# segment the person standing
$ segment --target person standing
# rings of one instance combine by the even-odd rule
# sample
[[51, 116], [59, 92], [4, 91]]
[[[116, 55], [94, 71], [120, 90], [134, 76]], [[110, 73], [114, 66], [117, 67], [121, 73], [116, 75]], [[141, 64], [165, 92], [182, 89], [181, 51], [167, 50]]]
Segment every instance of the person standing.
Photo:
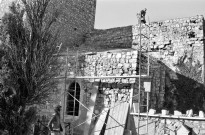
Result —
[[61, 135], [62, 131], [63, 133], [63, 128], [62, 128], [60, 116], [61, 107], [62, 106], [58, 105], [54, 108], [55, 113], [49, 122], [48, 125], [49, 130], [51, 131], [51, 135]]
[[147, 8], [146, 10], [146, 7], [143, 11], [142, 9], [140, 14], [141, 16], [141, 23], [145, 23], [144, 24], [146, 23], [145, 16]]

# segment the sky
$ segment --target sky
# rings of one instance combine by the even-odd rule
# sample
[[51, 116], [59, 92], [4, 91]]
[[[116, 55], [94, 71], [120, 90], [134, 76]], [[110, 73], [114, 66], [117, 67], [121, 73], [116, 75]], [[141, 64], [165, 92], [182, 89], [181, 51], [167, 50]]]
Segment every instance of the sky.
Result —
[[115, 27], [119, 27], [138, 24], [137, 23], [137, 18], [136, 14], [140, 12], [142, 9], [146, 8], [147, 10], [146, 18], [147, 22], [160, 21], [170, 19], [188, 17], [199, 15], [201, 15], [205, 16], [205, 0], [97, 0], [96, 12], [95, 21], [95, 28], [98, 29], [106, 29]]

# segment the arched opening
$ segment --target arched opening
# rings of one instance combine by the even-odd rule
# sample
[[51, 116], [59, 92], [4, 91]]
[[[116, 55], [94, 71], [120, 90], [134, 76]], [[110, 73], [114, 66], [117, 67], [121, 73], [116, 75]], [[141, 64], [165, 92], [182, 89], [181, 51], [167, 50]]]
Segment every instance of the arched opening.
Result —
[[[68, 90], [67, 100], [66, 113], [67, 115], [78, 116], [79, 114], [79, 102], [77, 101], [80, 101], [80, 86], [77, 82], [73, 82], [70, 86]], [[74, 97], [78, 100], [76, 100], [72, 97]]]

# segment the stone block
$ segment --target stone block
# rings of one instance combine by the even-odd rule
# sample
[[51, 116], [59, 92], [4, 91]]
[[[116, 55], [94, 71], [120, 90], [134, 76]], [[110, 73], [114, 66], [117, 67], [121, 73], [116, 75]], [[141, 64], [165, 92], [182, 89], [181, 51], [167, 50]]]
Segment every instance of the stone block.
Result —
[[182, 114], [182, 112], [175, 110], [174, 113], [175, 116], [181, 116]]

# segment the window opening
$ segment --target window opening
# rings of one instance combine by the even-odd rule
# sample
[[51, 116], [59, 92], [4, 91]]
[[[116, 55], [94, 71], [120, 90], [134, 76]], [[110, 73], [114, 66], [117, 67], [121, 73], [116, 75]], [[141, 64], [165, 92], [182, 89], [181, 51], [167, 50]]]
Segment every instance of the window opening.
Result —
[[[67, 115], [78, 116], [79, 114], [79, 102], [77, 101], [80, 101], [80, 85], [78, 83], [74, 82], [70, 85], [70, 86], [68, 90], [69, 94], [67, 96], [67, 102], [66, 113]], [[72, 97], [74, 97], [78, 100], [76, 100]]]

